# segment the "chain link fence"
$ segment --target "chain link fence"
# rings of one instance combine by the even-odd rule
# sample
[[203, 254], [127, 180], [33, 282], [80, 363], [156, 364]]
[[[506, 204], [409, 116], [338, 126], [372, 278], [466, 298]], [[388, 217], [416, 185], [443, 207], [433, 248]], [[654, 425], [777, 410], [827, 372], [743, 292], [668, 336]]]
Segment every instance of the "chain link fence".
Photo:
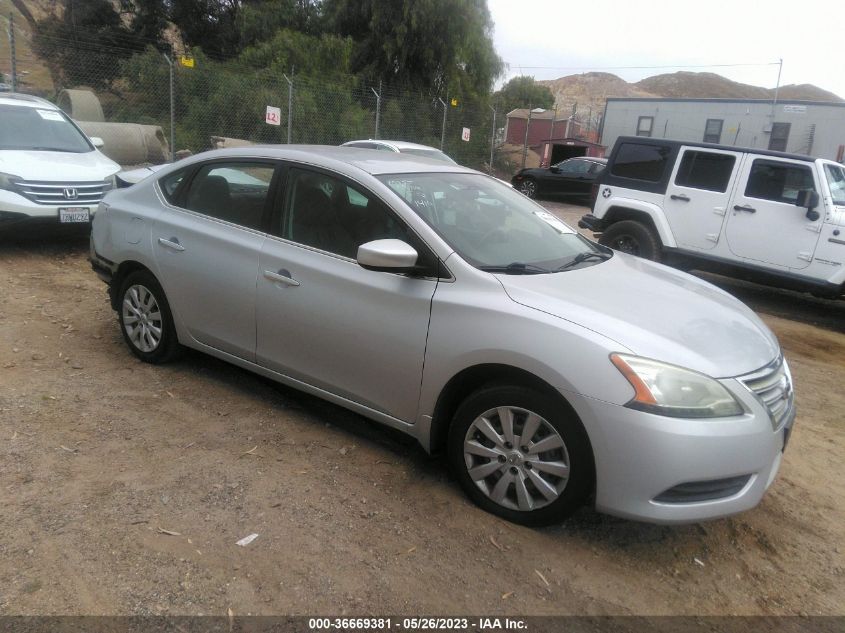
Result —
[[[496, 111], [484, 100], [472, 101], [457, 95], [442, 99], [411, 91], [397, 91], [347, 75], [320, 77], [299, 75], [276, 64], [261, 69], [234, 62], [213, 60], [199, 53], [195, 56], [172, 56], [150, 47], [142, 50], [100, 45], [95, 42], [50, 42], [76, 62], [59, 65], [56, 60], [44, 59], [29, 48], [22, 30], [10, 29], [7, 54], [0, 67], [8, 79], [15, 67], [14, 90], [39, 95], [59, 104], [87, 131], [100, 128], [86, 125], [86, 116], [106, 124], [124, 123], [160, 128], [157, 134], [165, 143], [161, 155], [167, 157], [245, 143], [299, 143], [337, 145], [352, 140], [377, 138], [415, 142], [440, 148], [460, 164], [510, 178], [509, 166], [497, 163], [498, 147], [506, 113]], [[94, 95], [103, 115], [90, 107]], [[104, 152], [109, 153], [109, 137]]]

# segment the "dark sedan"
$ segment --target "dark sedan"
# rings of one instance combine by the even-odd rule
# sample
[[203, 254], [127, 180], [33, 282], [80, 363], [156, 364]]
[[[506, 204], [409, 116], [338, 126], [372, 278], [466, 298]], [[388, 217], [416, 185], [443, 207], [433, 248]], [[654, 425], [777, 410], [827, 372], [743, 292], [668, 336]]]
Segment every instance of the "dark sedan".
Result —
[[605, 158], [579, 157], [567, 159], [547, 168], [535, 168], [523, 169], [512, 178], [512, 186], [530, 198], [564, 196], [570, 198], [589, 199], [592, 186], [596, 178], [603, 170], [608, 162]]

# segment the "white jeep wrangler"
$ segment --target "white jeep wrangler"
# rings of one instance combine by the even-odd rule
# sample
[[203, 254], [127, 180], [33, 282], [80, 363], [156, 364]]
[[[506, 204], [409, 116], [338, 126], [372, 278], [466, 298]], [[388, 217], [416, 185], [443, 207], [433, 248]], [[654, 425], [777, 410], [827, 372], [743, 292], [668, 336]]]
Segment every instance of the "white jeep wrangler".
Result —
[[845, 292], [845, 166], [836, 162], [799, 155], [742, 148], [637, 137], [620, 137], [612, 150], [608, 164], [594, 188], [595, 200], [592, 213], [583, 216], [578, 225], [600, 234], [599, 242], [618, 250], [689, 269], [706, 270], [754, 281], [838, 298]]

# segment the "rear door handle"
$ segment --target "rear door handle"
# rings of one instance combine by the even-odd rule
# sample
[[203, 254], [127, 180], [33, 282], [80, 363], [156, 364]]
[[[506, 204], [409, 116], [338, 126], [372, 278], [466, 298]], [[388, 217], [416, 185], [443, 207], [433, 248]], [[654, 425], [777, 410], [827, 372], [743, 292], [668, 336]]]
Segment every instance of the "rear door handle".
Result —
[[159, 243], [163, 246], [179, 252], [186, 250], [180, 243], [177, 237], [171, 237], [170, 239], [162, 238], [157, 239]]
[[264, 277], [271, 281], [294, 287], [300, 286], [300, 283], [291, 277], [291, 273], [285, 269], [280, 269], [277, 273], [270, 270], [264, 270]]
[[751, 213], [755, 213], [756, 209], [747, 205], [742, 206], [740, 205], [736, 205], [733, 207], [734, 211], [742, 211]]
[[669, 199], [687, 202], [691, 201], [690, 200], [690, 198], [684, 194], [672, 194]]

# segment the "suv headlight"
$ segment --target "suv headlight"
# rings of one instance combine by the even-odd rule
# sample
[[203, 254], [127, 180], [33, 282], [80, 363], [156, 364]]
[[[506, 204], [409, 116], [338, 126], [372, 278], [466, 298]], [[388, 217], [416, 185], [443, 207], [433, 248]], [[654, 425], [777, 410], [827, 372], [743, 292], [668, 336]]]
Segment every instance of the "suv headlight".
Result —
[[744, 412], [743, 407], [725, 387], [716, 380], [701, 373], [653, 360], [622, 354], [611, 354], [610, 359], [635, 390], [634, 398], [626, 404], [627, 407], [670, 417], [687, 418], [708, 418], [738, 416]]
[[5, 173], [0, 172], [0, 189], [3, 189], [17, 192], [16, 183], [22, 179], [17, 176]]
[[109, 176], [104, 179], [104, 184], [103, 193], [107, 192], [113, 189], [117, 188], [117, 181], [116, 174], [112, 174], [114, 175]]

